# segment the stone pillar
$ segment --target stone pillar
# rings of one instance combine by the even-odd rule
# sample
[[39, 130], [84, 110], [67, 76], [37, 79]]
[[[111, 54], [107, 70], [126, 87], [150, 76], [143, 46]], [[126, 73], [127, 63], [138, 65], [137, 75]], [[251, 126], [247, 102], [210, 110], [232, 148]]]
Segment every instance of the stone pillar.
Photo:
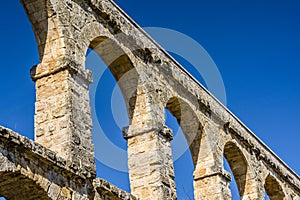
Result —
[[173, 138], [172, 131], [166, 126], [156, 128], [149, 130], [142, 130], [131, 126], [123, 129], [124, 137], [128, 142], [128, 162], [131, 190], [132, 194], [143, 200], [177, 199], [176, 194], [176, 188], [174, 180], [174, 170], [170, 142]]
[[81, 167], [88, 167], [90, 172], [95, 172], [94, 155], [94, 148], [92, 142], [92, 134], [91, 136], [92, 124], [89, 100], [89, 85], [92, 80], [92, 75], [88, 70], [84, 70], [70, 66], [70, 64], [56, 67], [50, 67], [46, 65], [40, 64], [32, 68], [31, 72], [31, 76], [36, 85], [35, 121], [35, 141], [48, 148], [54, 151], [60, 156], [73, 163], [75, 168], [77, 166], [79, 171]]

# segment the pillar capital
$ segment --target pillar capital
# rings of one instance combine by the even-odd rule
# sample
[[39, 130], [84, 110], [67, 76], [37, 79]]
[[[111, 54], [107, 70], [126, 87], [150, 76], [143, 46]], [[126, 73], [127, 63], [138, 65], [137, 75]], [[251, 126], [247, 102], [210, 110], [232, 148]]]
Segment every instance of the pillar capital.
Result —
[[174, 172], [170, 142], [173, 137], [171, 129], [162, 124], [154, 127], [140, 127], [133, 125], [123, 128], [123, 137], [127, 140], [128, 148], [128, 164], [131, 190], [133, 194], [142, 199], [150, 200], [171, 199], [176, 199], [176, 188], [174, 180]]
[[229, 172], [223, 169], [219, 169], [212, 171], [208, 170], [198, 171], [194, 172], [194, 189], [195, 199], [209, 199], [207, 200], [214, 199], [223, 199], [227, 200], [231, 199], [230, 184], [231, 180], [232, 180], [231, 176]]
[[148, 128], [131, 125], [122, 128], [122, 131], [124, 139], [128, 139], [133, 137], [149, 133], [153, 133], [154, 132], [158, 134], [160, 136], [164, 138], [169, 141], [173, 140], [173, 133], [171, 129], [169, 127], [165, 125], [160, 125], [162, 126]]
[[204, 173], [194, 172], [194, 180], [196, 181], [211, 177], [216, 176], [218, 176], [224, 178], [227, 182], [231, 182], [232, 179], [230, 173], [228, 171], [224, 170], [220, 170], [218, 171], [217, 171], [209, 173]]
[[86, 69], [82, 69], [82, 67], [72, 62], [65, 62], [60, 65], [52, 65], [44, 63], [41, 63], [32, 67], [30, 70], [30, 75], [32, 80], [35, 82], [39, 79], [52, 75], [53, 75], [66, 70], [72, 75], [75, 75], [79, 77], [83, 80], [87, 82], [88, 84], [92, 83], [92, 72]]

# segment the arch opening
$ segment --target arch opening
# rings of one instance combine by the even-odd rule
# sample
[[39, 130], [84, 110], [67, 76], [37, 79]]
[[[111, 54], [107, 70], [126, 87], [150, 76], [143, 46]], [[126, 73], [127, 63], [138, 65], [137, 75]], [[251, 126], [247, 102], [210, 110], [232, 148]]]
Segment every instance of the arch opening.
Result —
[[265, 187], [265, 193], [268, 195], [266, 196], [265, 194], [265, 199], [276, 200], [283, 200], [285, 197], [283, 190], [279, 183], [274, 177], [269, 174], [265, 180], [264, 189]]
[[134, 109], [137, 90], [138, 78], [138, 74], [129, 58], [117, 43], [111, 39], [104, 37], [97, 37], [91, 42], [86, 54], [85, 67], [93, 72], [93, 82], [90, 86], [90, 94], [92, 119], [93, 125], [92, 135], [95, 148], [96, 167], [97, 177], [103, 178], [125, 191], [130, 192], [128, 171], [127, 166], [128, 159], [127, 152], [127, 145], [126, 141], [122, 136], [122, 128], [131, 124]]
[[201, 126], [196, 115], [190, 106], [184, 101], [176, 97], [172, 97], [174, 98], [170, 98], [166, 105], [165, 110], [165, 122], [167, 126], [171, 128], [173, 132], [174, 138], [171, 142], [172, 153], [173, 157], [175, 176], [175, 180], [177, 191], [177, 195], [178, 199], [194, 199], [194, 195], [193, 174], [195, 167], [198, 161], [198, 157], [200, 145], [200, 140], [202, 132]]
[[[2, 84], [1, 91], [6, 94], [6, 97], [1, 99], [0, 107], [1, 111], [0, 116], [0, 124], [3, 126], [13, 130], [31, 139], [34, 139], [34, 107], [35, 95], [34, 84], [28, 74], [31, 66], [39, 62], [39, 56], [33, 31], [29, 20], [22, 6], [19, 1], [10, 1], [5, 4], [6, 5], [1, 7], [1, 17], [10, 20], [1, 20], [7, 24], [5, 27], [6, 32], [2, 32], [2, 38], [1, 43], [2, 47], [1, 56], [1, 66], [10, 66], [2, 69], [6, 72], [1, 74], [0, 79], [6, 84]], [[26, 51], [22, 51], [22, 53], [18, 54], [18, 59], [16, 59], [16, 52], [18, 52], [24, 47], [26, 47]], [[19, 33], [22, 29], [22, 40], [15, 40], [20, 36]], [[10, 12], [13, 8], [14, 12]], [[42, 2], [38, 2], [37, 3], [42, 4]], [[31, 2], [34, 4], [37, 2]]]
[[[231, 190], [232, 194], [234, 194], [234, 184], [236, 184], [237, 185], [238, 193], [241, 199], [245, 194], [246, 192], [246, 185], [248, 168], [247, 167], [247, 162], [243, 154], [236, 144], [232, 142], [227, 142], [224, 148], [224, 157], [226, 160], [230, 169], [232, 173], [233, 177], [232, 183], [229, 185], [233, 185], [233, 189], [232, 187]], [[235, 197], [236, 200], [239, 197]], [[223, 164], [226, 166], [226, 163]], [[237, 196], [237, 195], [238, 194], [234, 195]]]
[[[176, 152], [181, 151], [180, 149], [176, 148], [177, 144], [174, 144], [174, 141], [171, 141], [172, 156], [173, 162], [175, 175], [175, 179], [177, 198], [180, 199], [194, 199], [193, 178], [193, 174], [194, 170], [192, 158], [190, 150], [186, 150], [179, 158], [174, 158], [174, 152], [176, 155]], [[165, 119], [166, 117], [165, 123], [168, 127], [172, 129], [175, 138], [180, 138], [180, 141], [181, 145], [188, 149], [188, 147], [187, 143], [185, 139], [181, 128], [178, 123], [176, 118], [172, 115], [168, 109], [165, 109]]]
[[[230, 182], [230, 189], [232, 200], [239, 200], [240, 198], [240, 197], [237, 184], [234, 178], [232, 178]], [[234, 177], [234, 175], [225, 157], [223, 157], [224, 170], [225, 169], [228, 173], [229, 171], [230, 177]]]
[[187, 142], [188, 147], [190, 150], [192, 157], [193, 163], [195, 168], [198, 161], [198, 157], [200, 148], [201, 137], [203, 130], [201, 125], [199, 122], [198, 118], [195, 113], [189, 105], [184, 101], [178, 98], [174, 97], [170, 98], [166, 105], [166, 109], [170, 111], [170, 112], [176, 119], [178, 123], [181, 128]]
[[[126, 52], [121, 48], [117, 42], [109, 38], [105, 37], [96, 37], [90, 44], [88, 52], [92, 50], [98, 55], [105, 64], [110, 71], [115, 80], [117, 84], [114, 84], [119, 87], [121, 92], [124, 99], [128, 114], [129, 120], [131, 120], [133, 112], [136, 97], [138, 82], [138, 74]], [[93, 78], [95, 79], [95, 75]]]

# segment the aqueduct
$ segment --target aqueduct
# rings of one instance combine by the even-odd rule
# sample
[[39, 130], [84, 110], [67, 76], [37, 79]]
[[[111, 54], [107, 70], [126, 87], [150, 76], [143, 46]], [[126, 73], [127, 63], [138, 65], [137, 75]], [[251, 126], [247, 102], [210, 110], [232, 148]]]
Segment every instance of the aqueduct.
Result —
[[[300, 178], [238, 119], [188, 73], [154, 41], [111, 0], [21, 0], [33, 27], [40, 55], [40, 63], [31, 69], [31, 76], [36, 85], [35, 124], [35, 142], [5, 128], [0, 127], [0, 195], [10, 199], [157, 199], [176, 199], [176, 189], [170, 142], [173, 138], [172, 131], [165, 124], [164, 113], [167, 108], [177, 120], [180, 125], [189, 144], [194, 164], [194, 199], [231, 199], [229, 184], [234, 177], [237, 184], [241, 199], [263, 199], [265, 191], [272, 200], [300, 200]], [[85, 56], [88, 48], [92, 48], [104, 61], [119, 84], [127, 107], [130, 124], [122, 130], [128, 145], [128, 164], [130, 180], [131, 194], [122, 191], [103, 180], [95, 178], [94, 150], [91, 135], [92, 125], [88, 89], [93, 76], [85, 67]], [[235, 177], [230, 176], [223, 166], [223, 157], [225, 157]]]

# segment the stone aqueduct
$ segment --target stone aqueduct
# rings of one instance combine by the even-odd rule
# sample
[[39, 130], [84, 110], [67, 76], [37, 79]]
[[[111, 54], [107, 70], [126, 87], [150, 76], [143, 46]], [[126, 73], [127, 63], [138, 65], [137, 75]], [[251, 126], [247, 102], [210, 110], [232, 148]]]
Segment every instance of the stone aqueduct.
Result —
[[[265, 191], [272, 200], [300, 200], [300, 178], [229, 111], [206, 90], [157, 44], [111, 0], [21, 0], [33, 27], [40, 55], [40, 64], [32, 68], [31, 75], [36, 85], [35, 126], [35, 142], [5, 128], [0, 127], [0, 195], [8, 199], [160, 199], [176, 199], [176, 190], [170, 142], [172, 138], [172, 131], [165, 125], [164, 112], [166, 108], [176, 117], [189, 143], [194, 165], [194, 199], [231, 199], [229, 183], [232, 178], [236, 180], [241, 199], [263, 199]], [[131, 194], [122, 191], [103, 180], [95, 178], [94, 150], [91, 136], [92, 124], [90, 110], [88, 89], [92, 79], [91, 73], [85, 69], [85, 58], [88, 48], [92, 48], [104, 61], [119, 84], [126, 103], [130, 125], [122, 130], [128, 145], [128, 160]], [[234, 175], [233, 177], [223, 168], [223, 156], [227, 159]]]

